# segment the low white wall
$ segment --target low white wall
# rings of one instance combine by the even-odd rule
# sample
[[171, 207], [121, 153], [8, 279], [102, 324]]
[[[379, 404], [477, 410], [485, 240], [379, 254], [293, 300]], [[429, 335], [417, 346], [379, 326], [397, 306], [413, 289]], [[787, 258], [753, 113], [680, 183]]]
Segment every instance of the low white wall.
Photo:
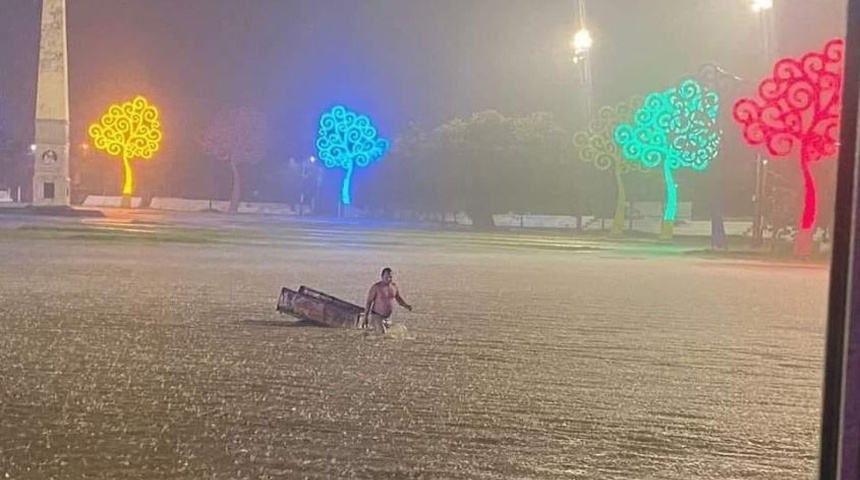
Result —
[[[213, 210], [225, 212], [229, 211], [229, 201], [215, 200], [196, 200], [179, 198], [161, 197], [154, 197], [150, 203], [150, 208], [162, 210], [179, 211], [185, 211], [189, 212], [196, 211]], [[287, 215], [294, 215], [298, 213], [292, 206], [286, 204], [272, 203], [239, 202], [238, 213], [270, 214]]]
[[[688, 221], [677, 222], [674, 228], [674, 235], [691, 236], [711, 236], [711, 220], [697, 221]], [[727, 235], [736, 236], [747, 236], [751, 235], [752, 221], [724, 221], [724, 227]], [[657, 219], [646, 219], [644, 220], [634, 220], [633, 225], [633, 230], [646, 233], [659, 234], [661, 229], [662, 222]], [[629, 226], [625, 223], [625, 229]]]
[[150, 203], [150, 208], [159, 210], [193, 212], [197, 212], [211, 209], [219, 211], [228, 211], [229, 201], [185, 199], [181, 198], [157, 197], [153, 197]]
[[[662, 202], [634, 202], [628, 206], [629, 216], [635, 219], [662, 219], [664, 212], [664, 206]], [[680, 221], [692, 220], [692, 202], [680, 202], [677, 204], [676, 219]]]
[[[149, 208], [160, 210], [186, 212], [197, 212], [211, 210], [225, 212], [229, 211], [229, 202], [220, 200], [204, 200], [166, 197], [153, 197], [150, 202]], [[272, 203], [262, 203], [240, 202], [238, 209], [239, 213], [294, 215], [298, 213], [291, 205]], [[94, 207], [121, 207], [121, 197], [115, 196], [104, 196], [90, 195], [83, 201], [83, 206]], [[132, 208], [140, 208], [142, 203], [140, 197], [132, 197]]]
[[238, 211], [242, 213], [271, 214], [284, 215], [295, 215], [299, 213], [291, 206], [287, 204], [269, 203], [249, 203], [243, 202], [239, 204]]
[[[121, 207], [122, 196], [110, 196], [88, 195], [85, 199], [82, 205], [85, 207], [114, 207], [118, 208]], [[132, 208], [140, 208], [142, 201], [141, 197], [131, 197], [131, 204]]]
[[[498, 227], [515, 228], [567, 229], [577, 228], [577, 217], [566, 215], [537, 215], [508, 213], [493, 215], [494, 224]], [[210, 209], [227, 213], [230, 202], [218, 200], [201, 200], [165, 197], [153, 197], [150, 203], [150, 209], [184, 212], [198, 212]], [[240, 202], [238, 212], [243, 213], [285, 215], [297, 215], [298, 211], [288, 204]], [[472, 221], [466, 213], [425, 214], [409, 216], [413, 221], [442, 222], [466, 226], [472, 225]], [[674, 231], [675, 235], [696, 236], [711, 236], [711, 221], [682, 221], [676, 224]], [[661, 229], [661, 219], [652, 215], [662, 213], [657, 208], [646, 209], [650, 215], [633, 220], [633, 230], [646, 233], [659, 234]], [[86, 207], [120, 207], [121, 197], [89, 195], [82, 204]], [[724, 221], [727, 236], [750, 236], [752, 223], [748, 221]], [[592, 216], [582, 216], [583, 229], [592, 231], [611, 228], [612, 219], [601, 220]], [[364, 213], [353, 208], [347, 211], [348, 216], [358, 218], [362, 217]], [[133, 197], [132, 202], [133, 209], [141, 206], [141, 197]], [[629, 221], [625, 220], [625, 231], [629, 226]], [[305, 213], [309, 214], [309, 208]]]
[[[509, 213], [507, 214], [498, 214], [493, 216], [495, 225], [499, 227], [527, 228], [566, 229], [577, 228], [577, 216], [516, 214]], [[583, 227], [590, 229], [594, 228], [593, 216], [582, 216]], [[596, 228], [600, 228], [599, 220], [596, 225]]]

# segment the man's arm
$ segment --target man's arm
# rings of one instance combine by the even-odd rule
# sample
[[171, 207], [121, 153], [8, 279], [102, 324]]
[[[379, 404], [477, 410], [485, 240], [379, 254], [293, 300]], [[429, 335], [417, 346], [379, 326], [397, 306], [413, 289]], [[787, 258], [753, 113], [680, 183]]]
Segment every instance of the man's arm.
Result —
[[370, 289], [368, 295], [365, 310], [365, 314], [368, 318], [372, 310], [373, 306], [375, 302], [377, 291], [377, 286], [374, 284]]
[[398, 290], [395, 294], [395, 298], [399, 305], [404, 308], [411, 312], [413, 309], [413, 307], [407, 303], [405, 301], [401, 296]]

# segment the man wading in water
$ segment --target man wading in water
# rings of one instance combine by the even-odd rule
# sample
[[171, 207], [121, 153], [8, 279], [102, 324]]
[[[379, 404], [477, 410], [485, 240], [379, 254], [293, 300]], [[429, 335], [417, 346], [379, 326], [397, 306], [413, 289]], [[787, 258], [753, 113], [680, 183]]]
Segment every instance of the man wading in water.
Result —
[[395, 301], [401, 306], [411, 312], [413, 307], [406, 303], [400, 295], [396, 285], [392, 280], [392, 269], [387, 267], [382, 270], [381, 277], [382, 279], [371, 287], [368, 296], [365, 311], [365, 328], [370, 321], [370, 326], [376, 330], [381, 329], [382, 333], [386, 332], [390, 326], [390, 318], [393, 312], [393, 301]]

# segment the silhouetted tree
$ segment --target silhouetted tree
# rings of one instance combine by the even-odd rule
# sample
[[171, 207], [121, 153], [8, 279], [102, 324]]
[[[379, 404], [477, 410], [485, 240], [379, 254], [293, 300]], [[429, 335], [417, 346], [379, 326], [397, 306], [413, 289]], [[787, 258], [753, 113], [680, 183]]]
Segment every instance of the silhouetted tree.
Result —
[[258, 163], [264, 158], [266, 150], [267, 123], [265, 117], [262, 113], [247, 107], [243, 107], [224, 111], [215, 117], [212, 123], [203, 134], [200, 142], [205, 153], [222, 161], [228, 162], [232, 171], [232, 184], [229, 208], [229, 212], [236, 212], [241, 198], [241, 174], [242, 166]]

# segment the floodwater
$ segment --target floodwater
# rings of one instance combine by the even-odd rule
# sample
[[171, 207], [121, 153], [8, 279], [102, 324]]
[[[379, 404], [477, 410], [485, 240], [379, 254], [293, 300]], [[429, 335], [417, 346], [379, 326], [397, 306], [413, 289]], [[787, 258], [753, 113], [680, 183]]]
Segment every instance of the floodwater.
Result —
[[[504, 241], [478, 241], [468, 233], [334, 232], [321, 229], [244, 235], [240, 240], [156, 241], [19, 234], [0, 239], [0, 479], [148, 479], [384, 478], [505, 479], [810, 479], [816, 467], [827, 271], [823, 268], [796, 268], [713, 261], [649, 251], [544, 248], [555, 240], [531, 238], [531, 246], [514, 248]], [[360, 304], [382, 266], [392, 266], [405, 298], [416, 307], [413, 315], [401, 310], [395, 318], [409, 333], [386, 338], [363, 332], [299, 326], [273, 310], [280, 287], [307, 284]]]

